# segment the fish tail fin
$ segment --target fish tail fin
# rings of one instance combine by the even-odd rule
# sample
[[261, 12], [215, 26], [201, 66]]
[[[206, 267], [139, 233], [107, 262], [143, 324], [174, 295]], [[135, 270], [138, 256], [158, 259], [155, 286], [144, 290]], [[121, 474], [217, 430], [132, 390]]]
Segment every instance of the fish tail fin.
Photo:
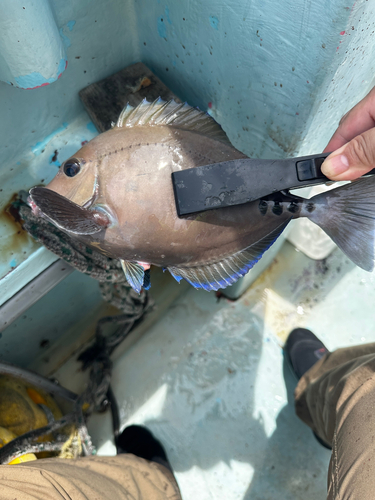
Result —
[[370, 272], [374, 269], [375, 251], [375, 175], [351, 183], [315, 196], [306, 202], [306, 210], [304, 215], [322, 228], [345, 254], [358, 266], [365, 270]]

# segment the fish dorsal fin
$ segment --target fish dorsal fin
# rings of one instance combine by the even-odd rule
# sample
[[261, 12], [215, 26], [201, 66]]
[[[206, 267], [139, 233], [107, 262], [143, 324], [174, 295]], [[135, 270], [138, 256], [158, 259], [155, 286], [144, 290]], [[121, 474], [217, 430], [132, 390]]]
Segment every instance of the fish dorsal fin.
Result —
[[218, 123], [208, 114], [196, 108], [191, 107], [186, 103], [178, 103], [173, 100], [166, 102], [160, 98], [151, 103], [145, 100], [135, 108], [128, 104], [121, 113], [115, 126], [119, 128], [125, 127], [146, 126], [172, 126], [191, 131], [207, 136], [226, 144], [231, 145], [231, 144], [226, 134]]
[[167, 269], [178, 282], [183, 278], [197, 289], [204, 289], [208, 291], [216, 291], [219, 289], [223, 289], [235, 283], [238, 279], [242, 277], [257, 263], [264, 253], [276, 240], [289, 222], [288, 220], [261, 240], [245, 249], [235, 254], [220, 261], [203, 266], [191, 267], [168, 267]]
[[138, 264], [120, 259], [121, 265], [125, 275], [127, 281], [132, 288], [139, 294], [141, 291], [144, 281], [144, 268]]

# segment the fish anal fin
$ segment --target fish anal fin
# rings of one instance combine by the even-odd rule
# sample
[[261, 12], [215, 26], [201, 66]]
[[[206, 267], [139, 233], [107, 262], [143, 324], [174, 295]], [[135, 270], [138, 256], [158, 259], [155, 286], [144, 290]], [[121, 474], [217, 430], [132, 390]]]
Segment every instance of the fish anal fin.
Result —
[[136, 263], [127, 261], [120, 259], [121, 265], [125, 275], [127, 281], [132, 288], [139, 294], [140, 294], [144, 282], [145, 272], [143, 267]]
[[233, 284], [246, 274], [260, 259], [264, 253], [277, 239], [285, 228], [289, 221], [281, 223], [282, 224], [258, 242], [235, 254], [220, 261], [201, 266], [187, 267], [168, 267], [167, 269], [178, 282], [184, 279], [197, 289], [204, 289], [208, 291], [217, 291]]
[[144, 99], [135, 109], [128, 104], [121, 113], [116, 123], [116, 127], [154, 126], [172, 126], [198, 133], [214, 139], [226, 144], [231, 145], [230, 141], [220, 125], [208, 114], [196, 108], [191, 107], [186, 103], [178, 103], [173, 100], [167, 102], [159, 98], [151, 103]]

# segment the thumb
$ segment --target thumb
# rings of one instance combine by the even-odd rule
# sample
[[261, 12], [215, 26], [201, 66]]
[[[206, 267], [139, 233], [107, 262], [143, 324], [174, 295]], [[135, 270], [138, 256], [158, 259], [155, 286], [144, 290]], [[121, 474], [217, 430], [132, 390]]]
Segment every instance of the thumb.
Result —
[[375, 127], [355, 137], [349, 142], [332, 153], [323, 163], [321, 169], [323, 174], [332, 180], [336, 181], [347, 180], [354, 180], [367, 173], [375, 167]]

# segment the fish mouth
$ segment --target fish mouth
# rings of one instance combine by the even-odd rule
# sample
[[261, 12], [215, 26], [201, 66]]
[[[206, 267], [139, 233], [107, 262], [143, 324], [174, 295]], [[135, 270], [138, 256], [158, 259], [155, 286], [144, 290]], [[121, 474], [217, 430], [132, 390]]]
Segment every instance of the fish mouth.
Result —
[[37, 217], [42, 217], [43, 215], [42, 211], [39, 208], [35, 203], [32, 198], [30, 194], [27, 198], [27, 203], [31, 209], [32, 214]]

